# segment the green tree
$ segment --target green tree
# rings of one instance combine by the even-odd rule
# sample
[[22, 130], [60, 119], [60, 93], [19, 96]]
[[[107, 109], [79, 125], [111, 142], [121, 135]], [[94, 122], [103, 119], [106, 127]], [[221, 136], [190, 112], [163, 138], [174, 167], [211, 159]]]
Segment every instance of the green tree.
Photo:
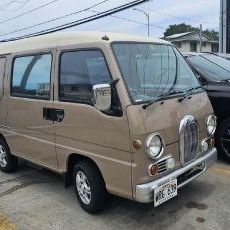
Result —
[[175, 34], [188, 32], [199, 31], [199, 29], [191, 26], [192, 25], [188, 25], [184, 23], [179, 24], [169, 25], [169, 27], [167, 28], [165, 33], [164, 34], [165, 37], [168, 36]]
[[[169, 26], [164, 34], [165, 37], [175, 34], [189, 32], [199, 32], [199, 28], [198, 27], [194, 27], [190, 25], [183, 23], [179, 24], [169, 25]], [[203, 31], [203, 33], [213, 40], [218, 40], [219, 38], [219, 34], [218, 32], [214, 30], [207, 29]]]
[[203, 33], [213, 40], [219, 40], [219, 33], [217, 31], [213, 30], [211, 30], [207, 29], [203, 31]]

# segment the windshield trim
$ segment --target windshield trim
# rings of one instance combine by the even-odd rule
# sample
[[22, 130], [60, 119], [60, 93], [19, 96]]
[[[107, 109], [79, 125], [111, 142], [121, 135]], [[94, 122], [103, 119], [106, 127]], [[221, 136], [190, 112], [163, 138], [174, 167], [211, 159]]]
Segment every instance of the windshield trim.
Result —
[[[151, 42], [132, 41], [114, 41], [110, 43], [110, 47], [112, 51], [112, 53], [114, 57], [119, 70], [121, 76], [124, 83], [130, 100], [133, 105], [139, 105], [144, 104], [148, 102], [148, 100], [138, 101], [133, 100], [133, 97], [132, 97], [128, 87], [128, 85], [125, 78], [123, 73], [122, 72], [120, 64], [117, 56], [114, 50], [113, 45], [116, 44], [147, 44], [160, 45], [169, 46], [173, 48], [173, 52], [176, 53], [175, 52], [174, 48], [177, 50], [184, 59], [189, 67], [192, 71], [194, 75], [194, 76], [198, 81], [201, 86], [202, 86], [197, 78], [195, 73], [181, 53], [174, 45], [169, 43]], [[182, 96], [184, 94], [175, 94], [173, 95], [169, 95], [165, 98], [164, 98], [164, 101], [175, 98], [178, 98]], [[175, 54], [176, 58], [176, 79], [178, 75], [178, 58], [176, 54]], [[192, 93], [192, 94], [196, 94], [200, 93], [204, 91], [203, 87], [200, 89], [202, 90], [198, 89], [199, 91], [197, 92]], [[161, 100], [158, 101], [162, 101], [163, 99]], [[196, 89], [195, 91], [197, 91]]]

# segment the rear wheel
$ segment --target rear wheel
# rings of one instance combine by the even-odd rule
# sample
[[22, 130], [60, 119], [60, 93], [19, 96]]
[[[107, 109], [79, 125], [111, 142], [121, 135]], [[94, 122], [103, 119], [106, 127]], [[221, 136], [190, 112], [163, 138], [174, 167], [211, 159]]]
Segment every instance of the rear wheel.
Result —
[[78, 163], [77, 163], [74, 168], [74, 182], [76, 195], [79, 202], [83, 209], [90, 213], [94, 214], [99, 212], [103, 210], [105, 208], [108, 195], [103, 178], [102, 177], [100, 172], [94, 164], [88, 161], [82, 161]]
[[228, 118], [221, 123], [219, 128], [217, 132], [217, 147], [220, 155], [227, 160], [230, 161], [230, 118]]
[[10, 173], [16, 170], [18, 165], [18, 161], [16, 157], [12, 155], [8, 146], [5, 141], [1, 138], [0, 139], [0, 170], [7, 173]]

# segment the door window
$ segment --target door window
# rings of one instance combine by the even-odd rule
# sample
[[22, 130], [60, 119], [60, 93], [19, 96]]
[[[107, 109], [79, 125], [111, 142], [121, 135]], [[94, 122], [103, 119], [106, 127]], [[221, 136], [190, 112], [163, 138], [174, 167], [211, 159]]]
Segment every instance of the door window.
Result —
[[94, 85], [98, 84], [109, 83], [111, 82], [111, 77], [104, 57], [101, 51], [97, 50], [85, 50], [83, 51], [76, 51], [66, 52], [61, 55], [60, 73], [59, 94], [59, 99], [62, 101], [66, 101], [87, 104], [92, 104], [93, 94], [92, 90]]
[[11, 92], [11, 95], [21, 97], [35, 98], [42, 99], [50, 99], [50, 85], [52, 58], [51, 54], [43, 54], [39, 55], [19, 57], [14, 60]]

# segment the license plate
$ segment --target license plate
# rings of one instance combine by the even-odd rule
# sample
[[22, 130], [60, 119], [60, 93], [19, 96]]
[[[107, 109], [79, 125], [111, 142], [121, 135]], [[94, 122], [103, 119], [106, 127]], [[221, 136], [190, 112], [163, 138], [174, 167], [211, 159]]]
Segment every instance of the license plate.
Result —
[[170, 182], [158, 187], [154, 190], [154, 206], [156, 207], [172, 198], [176, 196], [177, 196], [177, 181], [176, 179], [171, 181]]

